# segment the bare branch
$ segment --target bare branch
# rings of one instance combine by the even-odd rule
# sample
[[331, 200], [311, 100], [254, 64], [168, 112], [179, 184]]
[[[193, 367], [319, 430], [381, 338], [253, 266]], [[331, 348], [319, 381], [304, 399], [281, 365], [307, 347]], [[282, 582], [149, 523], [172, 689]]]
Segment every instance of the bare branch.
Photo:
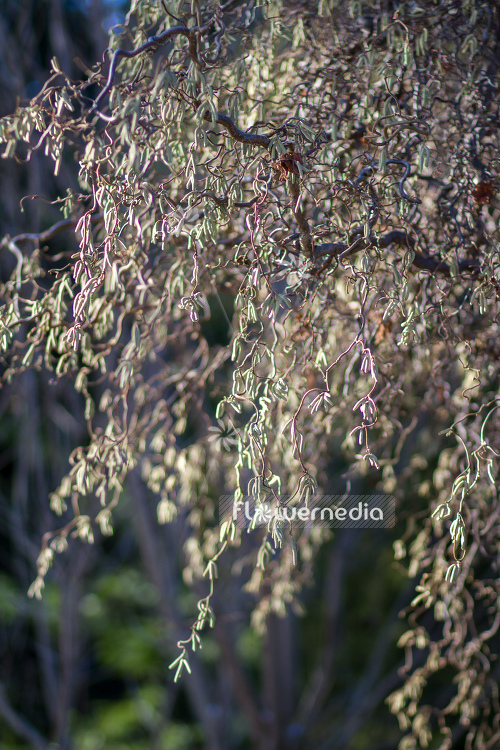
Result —
[[[403, 245], [413, 249], [416, 241], [404, 231], [394, 230], [378, 237], [376, 242], [371, 240], [365, 240], [363, 245], [359, 247], [359, 240], [349, 247], [345, 242], [325, 243], [315, 247], [315, 259], [324, 256], [345, 257], [368, 247], [375, 246], [385, 248], [392, 244]], [[451, 268], [446, 262], [424, 255], [415, 251], [415, 256], [412, 263], [418, 269], [440, 274], [446, 277], [451, 277]], [[471, 259], [459, 261], [458, 266], [459, 273], [476, 272], [480, 269], [477, 261]]]
[[149, 50], [156, 51], [157, 48], [176, 36], [185, 36], [189, 41], [189, 53], [194, 62], [199, 65], [197, 46], [197, 36], [208, 28], [209, 24], [190, 29], [181, 25], [173, 27], [155, 36], [151, 36], [145, 43], [132, 50], [127, 50], [119, 49], [114, 51], [110, 67], [107, 81], [105, 86], [95, 100], [90, 112], [91, 113], [96, 110], [99, 104], [111, 89], [114, 83], [115, 74], [121, 57], [132, 58], [140, 54]]
[[[248, 132], [242, 130], [235, 124], [231, 118], [218, 112], [216, 122], [224, 127], [232, 138], [238, 142], [250, 145], [257, 145], [269, 149], [271, 144], [271, 139], [267, 136]], [[204, 115], [204, 120], [211, 122], [211, 117], [209, 111]]]
[[288, 178], [288, 188], [291, 200], [291, 206], [294, 217], [299, 227], [300, 233], [300, 243], [303, 254], [307, 258], [313, 257], [313, 243], [309, 224], [300, 206], [300, 184], [293, 174]]

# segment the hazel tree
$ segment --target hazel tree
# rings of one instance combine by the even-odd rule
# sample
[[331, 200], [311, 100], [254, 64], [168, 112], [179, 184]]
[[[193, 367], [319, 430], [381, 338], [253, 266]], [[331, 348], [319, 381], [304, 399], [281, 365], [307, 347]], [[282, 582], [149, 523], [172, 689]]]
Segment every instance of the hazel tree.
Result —
[[[0, 248], [12, 261], [1, 283], [0, 332], [3, 382], [8, 386], [27, 368], [51, 371], [53, 382], [70, 381], [85, 404], [88, 440], [68, 456], [68, 471], [50, 497], [50, 508], [62, 518], [58, 529], [45, 534], [31, 594], [39, 598], [54, 555], [65, 553], [70, 534], [92, 543], [96, 531], [112, 535], [113, 513], [130, 473], [137, 471], [157, 499], [160, 524], [185, 512], [191, 532], [186, 548], [186, 580], [207, 579], [207, 594], [173, 665], [177, 678], [189, 664], [189, 652], [200, 645], [200, 631], [214, 619], [210, 598], [227, 548], [239, 549], [242, 532], [229, 515], [220, 525], [215, 521], [220, 491], [276, 508], [306, 502], [315, 493], [331, 489], [330, 455], [341, 455], [346, 468], [335, 489], [347, 493], [364, 477], [378, 492], [394, 494], [410, 524], [395, 548], [396, 558], [420, 579], [403, 645], [407, 654], [405, 685], [389, 698], [405, 734], [400, 750], [426, 746], [433, 731], [441, 737], [441, 748], [452, 748], [456, 731], [465, 733], [468, 748], [494, 748], [499, 742], [497, 692], [499, 607], [497, 490], [499, 415], [499, 116], [500, 16], [490, 2], [466, 0], [363, 4], [359, 2], [200, 2], [134, 0], [124, 25], [111, 30], [109, 52], [78, 81], [71, 80], [55, 58], [42, 91], [0, 121], [2, 158], [28, 162], [35, 152], [44, 152], [57, 175], [62, 165], [78, 165], [78, 184], [57, 199], [61, 220], [39, 233], [3, 237]], [[267, 615], [293, 605], [329, 532], [318, 525], [304, 534], [288, 527], [276, 514], [256, 544], [248, 590], [255, 595], [254, 626], [263, 627]], [[426, 704], [426, 684], [451, 667], [457, 686], [445, 707]], [[409, 486], [428, 502], [428, 518], [414, 519], [407, 502]], [[268, 566], [274, 548], [283, 547], [279, 566]], [[226, 321], [215, 336], [214, 319]], [[64, 236], [63, 251], [52, 240]]]

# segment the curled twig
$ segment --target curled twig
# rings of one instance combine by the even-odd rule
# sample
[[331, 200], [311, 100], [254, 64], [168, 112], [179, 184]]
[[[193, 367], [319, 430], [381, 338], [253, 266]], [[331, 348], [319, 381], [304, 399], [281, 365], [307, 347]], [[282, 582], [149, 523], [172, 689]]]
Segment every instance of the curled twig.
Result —
[[[421, 200], [417, 198], [411, 198], [406, 192], [404, 184], [407, 179], [411, 176], [411, 165], [407, 160], [391, 158], [386, 160], [386, 165], [395, 164], [401, 164], [406, 168], [403, 176], [398, 185], [401, 195], [406, 200], [415, 204], [420, 204]], [[354, 183], [356, 185], [362, 181], [374, 170], [379, 168], [378, 164], [375, 163], [361, 170]]]

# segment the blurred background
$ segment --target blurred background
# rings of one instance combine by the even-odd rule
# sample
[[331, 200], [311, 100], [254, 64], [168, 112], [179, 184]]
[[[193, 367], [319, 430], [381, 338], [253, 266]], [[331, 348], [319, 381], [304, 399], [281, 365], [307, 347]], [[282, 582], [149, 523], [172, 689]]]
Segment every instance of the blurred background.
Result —
[[[188, 536], [182, 514], [173, 523], [160, 527], [156, 518], [156, 501], [134, 474], [115, 515], [115, 535], [89, 546], [72, 539], [68, 552], [57, 556], [41, 602], [27, 598], [43, 534], [58, 527], [47, 499], [68, 469], [68, 455], [86, 439], [83, 399], [70, 382], [51, 383], [51, 373], [31, 369], [0, 389], [0, 750], [58, 747], [62, 750], [187, 750], [192, 748], [282, 750], [309, 748], [340, 750], [394, 750], [401, 734], [384, 701], [403, 682], [398, 671], [404, 659], [396, 644], [406, 627], [399, 614], [413, 599], [415, 582], [394, 558], [393, 545], [406, 526], [405, 507], [398, 507], [398, 527], [381, 531], [337, 530], [304, 577], [300, 606], [279, 617], [268, 615], [265, 631], [260, 633], [249, 625], [254, 599], [244, 588], [245, 549], [220, 560], [220, 579], [214, 599], [216, 627], [204, 635], [203, 649], [192, 663], [194, 673], [175, 684], [168, 666], [177, 655], [176, 641], [188, 635], [200, 593], [185, 574], [185, 543]], [[51, 57], [56, 56], [62, 69], [73, 78], [81, 77], [106, 50], [109, 27], [123, 22], [127, 8], [120, 0], [2, 0], [0, 7], [0, 116], [14, 112], [18, 102], [36, 95], [47, 78]], [[56, 178], [51, 161], [37, 151], [28, 165], [0, 160], [0, 235], [42, 231], [61, 217], [51, 202], [69, 188], [78, 190], [76, 165], [65, 162]], [[416, 493], [425, 469], [409, 465], [408, 453], [402, 453], [399, 470], [415, 523], [428, 514], [428, 503]], [[432, 469], [432, 450], [423, 427], [415, 433], [413, 446], [427, 454]], [[16, 259], [5, 253], [0, 255], [1, 280], [9, 277]], [[338, 477], [346, 468], [332, 445], [331, 477]], [[66, 250], [73, 237], [63, 232], [50, 242]], [[227, 325], [215, 318], [212, 329], [225, 338]], [[357, 491], [374, 491], [369, 483]]]

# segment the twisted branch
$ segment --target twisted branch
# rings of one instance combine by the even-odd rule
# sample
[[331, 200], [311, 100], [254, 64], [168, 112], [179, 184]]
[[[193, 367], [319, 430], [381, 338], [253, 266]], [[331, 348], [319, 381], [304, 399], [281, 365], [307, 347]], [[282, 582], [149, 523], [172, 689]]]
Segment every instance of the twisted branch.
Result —
[[291, 200], [292, 211], [299, 228], [300, 234], [300, 245], [303, 253], [306, 258], [311, 258], [313, 255], [313, 242], [309, 225], [307, 220], [299, 205], [300, 201], [300, 186], [293, 173], [288, 180], [288, 188]]
[[[394, 230], [378, 237], [377, 244], [378, 248], [385, 248], [392, 244], [402, 245], [414, 250], [415, 254], [412, 264], [418, 269], [441, 274], [446, 277], [451, 277], [451, 267], [445, 262], [435, 258], [425, 256], [415, 251], [415, 239], [403, 231]], [[346, 257], [355, 252], [375, 245], [375, 241], [366, 239], [363, 247], [358, 247], [359, 240], [365, 238], [360, 238], [349, 247], [346, 242], [327, 243], [317, 246], [315, 250], [315, 259], [323, 256]], [[466, 272], [477, 272], [479, 268], [478, 261], [470, 259], [466, 259], [458, 262], [459, 273]]]
[[[251, 133], [240, 129], [229, 116], [218, 113], [217, 114], [216, 122], [224, 127], [231, 137], [238, 142], [250, 145], [257, 145], [269, 149], [271, 144], [271, 140], [268, 136]], [[207, 111], [204, 116], [204, 120], [210, 122], [212, 121], [211, 114]], [[199, 106], [200, 102], [196, 102], [197, 106]]]
[[140, 54], [149, 50], [155, 51], [160, 46], [164, 44], [173, 37], [181, 35], [186, 37], [189, 41], [189, 54], [194, 63], [199, 67], [200, 63], [198, 57], [198, 35], [209, 28], [210, 22], [202, 26], [197, 26], [189, 29], [185, 26], [181, 25], [173, 27], [155, 36], [151, 36], [146, 42], [135, 49], [131, 50], [127, 50], [119, 49], [114, 52], [111, 63], [106, 84], [100, 93], [96, 98], [90, 110], [90, 113], [94, 112], [97, 108], [99, 104], [111, 89], [113, 85], [117, 67], [121, 57], [132, 58]]

